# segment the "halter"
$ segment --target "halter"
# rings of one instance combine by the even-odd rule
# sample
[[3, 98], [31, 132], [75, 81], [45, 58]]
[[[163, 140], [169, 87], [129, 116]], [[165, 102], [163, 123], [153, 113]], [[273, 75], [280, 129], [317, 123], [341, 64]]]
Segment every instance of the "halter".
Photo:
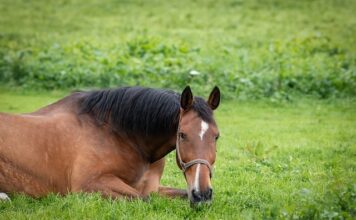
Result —
[[177, 132], [176, 148], [176, 152], [179, 164], [180, 164], [183, 174], [185, 174], [186, 170], [192, 166], [196, 164], [203, 164], [207, 166], [209, 170], [210, 175], [210, 179], [212, 177], [212, 173], [213, 169], [209, 162], [207, 160], [203, 159], [194, 159], [186, 163], [182, 161], [179, 148], [179, 139], [180, 127], [181, 115], [180, 117]]

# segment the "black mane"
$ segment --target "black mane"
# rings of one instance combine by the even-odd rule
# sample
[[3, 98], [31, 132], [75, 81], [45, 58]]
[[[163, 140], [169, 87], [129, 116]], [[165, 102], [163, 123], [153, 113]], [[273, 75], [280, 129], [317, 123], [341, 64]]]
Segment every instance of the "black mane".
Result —
[[[85, 92], [80, 101], [79, 106], [81, 114], [89, 114], [97, 121], [99, 125], [105, 124], [109, 124], [114, 131], [121, 132], [125, 132], [129, 134], [137, 134], [149, 136], [165, 135], [175, 133], [177, 129], [179, 121], [180, 99], [180, 95], [172, 91], [138, 87], [121, 87], [123, 88], [101, 90], [95, 91]], [[212, 115], [212, 111], [204, 100], [199, 97], [195, 97], [192, 108], [197, 112], [202, 119], [208, 122], [213, 121]]]

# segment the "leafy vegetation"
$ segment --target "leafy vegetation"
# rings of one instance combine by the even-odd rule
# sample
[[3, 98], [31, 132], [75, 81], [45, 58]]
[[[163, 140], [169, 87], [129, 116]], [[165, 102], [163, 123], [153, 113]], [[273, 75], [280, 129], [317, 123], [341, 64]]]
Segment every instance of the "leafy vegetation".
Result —
[[[217, 160], [213, 177], [214, 196], [213, 203], [209, 206], [192, 209], [187, 200], [167, 199], [154, 195], [147, 201], [112, 201], [103, 199], [95, 194], [88, 195], [76, 194], [63, 197], [53, 195], [40, 199], [34, 199], [21, 195], [11, 195], [12, 202], [0, 202], [0, 219], [157, 219], [190, 219], [194, 218], [219, 219], [354, 219], [356, 215], [356, 179], [355, 175], [356, 159], [356, 124], [355, 101], [345, 100], [322, 101], [305, 99], [290, 103], [276, 103], [263, 101], [249, 102], [223, 102], [216, 115], [221, 134], [218, 145]], [[27, 112], [32, 111], [61, 97], [64, 93], [25, 93], [21, 91], [12, 92], [0, 90], [0, 112]], [[182, 188], [186, 188], [184, 178], [175, 163], [174, 152], [167, 156], [167, 166], [162, 180], [163, 184]]]
[[52, 90], [85, 87], [105, 87], [129, 85], [137, 85], [170, 88], [179, 90], [188, 83], [201, 93], [209, 91], [214, 83], [223, 89], [224, 98], [233, 99], [237, 98], [246, 99], [268, 97], [275, 99], [290, 99], [299, 94], [314, 96], [319, 98], [338, 97], [350, 97], [356, 95], [356, 45], [355, 41], [356, 29], [356, 3], [352, 0], [335, 1], [331, 0], [316, 0], [284, 1], [280, 0], [254, 1], [231, 0], [227, 1], [181, 1], [104, 1], [93, 0], [85, 1], [77, 0], [43, 1], [3, 0], [0, 4], [0, 82], [7, 85], [27, 88]]

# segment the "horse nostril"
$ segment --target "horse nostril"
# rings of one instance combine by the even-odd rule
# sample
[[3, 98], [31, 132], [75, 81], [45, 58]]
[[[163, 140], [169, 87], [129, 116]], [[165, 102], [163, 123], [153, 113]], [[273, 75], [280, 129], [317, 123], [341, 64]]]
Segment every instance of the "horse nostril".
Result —
[[198, 202], [201, 201], [201, 196], [199, 192], [200, 191], [198, 191], [194, 189], [192, 191], [192, 196], [195, 202], [196, 201]]
[[206, 195], [206, 199], [209, 200], [211, 200], [213, 192], [212, 188], [209, 188], [207, 191]]
[[199, 191], [198, 191], [194, 189], [191, 192], [192, 198], [192, 202], [197, 203], [195, 202], [210, 201], [212, 198], [213, 191], [212, 188], [208, 188], [207, 190], [203, 192]]

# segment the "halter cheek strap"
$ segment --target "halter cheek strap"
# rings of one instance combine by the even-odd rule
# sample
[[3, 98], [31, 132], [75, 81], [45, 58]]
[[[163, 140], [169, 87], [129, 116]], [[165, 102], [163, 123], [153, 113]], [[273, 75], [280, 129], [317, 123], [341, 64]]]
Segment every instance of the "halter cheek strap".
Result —
[[[179, 164], [180, 164], [181, 168], [183, 173], [185, 173], [187, 169], [196, 164], [203, 164], [207, 166], [209, 170], [210, 176], [211, 179], [212, 177], [212, 173], [213, 169], [209, 162], [207, 160], [203, 159], [194, 159], [186, 163], [182, 161], [179, 148], [179, 132], [180, 130], [178, 125], [177, 133], [176, 148], [176, 152]], [[180, 120], [179, 121], [180, 123]]]

